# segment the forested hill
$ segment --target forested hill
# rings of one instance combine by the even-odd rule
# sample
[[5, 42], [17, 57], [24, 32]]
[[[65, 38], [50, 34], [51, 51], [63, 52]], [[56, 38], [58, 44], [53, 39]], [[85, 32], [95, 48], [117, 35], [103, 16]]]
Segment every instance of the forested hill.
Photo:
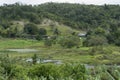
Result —
[[[55, 32], [56, 33], [58, 34], [59, 30], [61, 34], [64, 33], [61, 31], [68, 32], [64, 29], [66, 28], [67, 25], [67, 30], [68, 28], [69, 27], [72, 31], [74, 28], [74, 32], [76, 29], [77, 31], [82, 30], [86, 31], [87, 33], [88, 34], [92, 36], [93, 34], [97, 35], [99, 34], [103, 36], [107, 39], [109, 43], [113, 43], [120, 44], [120, 5], [97, 5], [88, 5], [78, 4], [60, 3], [48, 3], [37, 5], [31, 6], [33, 5], [25, 5], [17, 3], [9, 5], [5, 4], [2, 6], [0, 6], [0, 36], [5, 37], [18, 37], [22, 35], [26, 37], [27, 36], [36, 35], [40, 34], [41, 35], [49, 35], [51, 32], [52, 36]], [[53, 21], [53, 24], [49, 24], [53, 27], [49, 27], [48, 25], [48, 29], [45, 24], [43, 27], [42, 22], [46, 19]], [[60, 23], [59, 28], [57, 27], [53, 29], [54, 26], [58, 26], [58, 25], [54, 25], [54, 24], [56, 21], [59, 25]], [[42, 26], [42, 29], [38, 30], [40, 27], [41, 29], [41, 24]], [[49, 21], [45, 22], [43, 23], [49, 23]], [[69, 32], [71, 32], [70, 29]]]
[[[105, 27], [114, 26], [112, 25], [117, 26], [120, 22], [118, 22], [120, 19], [120, 6], [118, 5], [105, 5], [101, 6], [89, 5], [71, 4], [67, 4], [65, 3], [61, 4], [50, 3], [48, 4], [44, 4], [39, 6], [42, 7], [43, 10], [49, 13], [56, 15], [56, 17], [53, 18], [55, 19], [63, 23], [72, 27], [79, 28], [79, 29], [83, 29], [94, 28], [100, 26]], [[51, 17], [50, 15], [49, 17]], [[57, 19], [56, 18], [57, 16]]]
[[120, 6], [118, 5], [104, 5], [100, 6], [94, 5], [87, 5], [77, 4], [59, 3], [47, 3], [35, 6], [29, 5], [24, 5], [17, 3], [15, 4], [9, 5], [5, 4], [5, 5], [0, 7], [0, 25], [4, 27], [5, 28], [9, 27], [9, 21], [14, 20], [27, 20], [36, 24], [39, 24], [45, 18], [46, 18], [59, 22], [59, 23], [67, 25], [73, 28], [86, 30], [98, 27], [101, 27], [107, 29], [116, 28], [120, 26]]

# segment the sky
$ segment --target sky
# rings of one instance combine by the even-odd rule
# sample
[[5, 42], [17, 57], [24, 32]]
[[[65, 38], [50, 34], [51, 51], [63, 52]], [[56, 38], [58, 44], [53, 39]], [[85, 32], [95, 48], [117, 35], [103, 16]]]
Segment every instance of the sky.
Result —
[[25, 4], [30, 4], [34, 5], [43, 3], [48, 2], [61, 2], [74, 3], [87, 4], [93, 4], [97, 5], [110, 4], [119, 4], [120, 6], [120, 0], [0, 0], [0, 5], [3, 5], [4, 3], [7, 4], [12, 4], [18, 2]]

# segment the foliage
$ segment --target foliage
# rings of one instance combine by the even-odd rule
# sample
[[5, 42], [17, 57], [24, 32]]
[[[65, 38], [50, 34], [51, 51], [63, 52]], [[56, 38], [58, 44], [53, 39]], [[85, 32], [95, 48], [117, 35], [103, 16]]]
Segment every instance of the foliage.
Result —
[[78, 47], [80, 46], [80, 41], [79, 37], [73, 36], [61, 36], [63, 37], [59, 37], [58, 40], [58, 44], [59, 44], [63, 47], [67, 48]]
[[[1, 21], [0, 22], [0, 36], [5, 37], [15, 38], [16, 37], [20, 37], [20, 36], [25, 34], [26, 33], [29, 34], [29, 36], [34, 35], [38, 37], [37, 40], [41, 39], [41, 36], [37, 36], [37, 34], [42, 34], [42, 35], [47, 33], [46, 31], [42, 29], [40, 32], [38, 28], [35, 27], [36, 26], [42, 24], [42, 21], [47, 18], [47, 19], [52, 20], [59, 23], [59, 24], [63, 24], [68, 26], [72, 28], [73, 29], [81, 30], [84, 31], [89, 32], [89, 30], [93, 30], [91, 34], [99, 35], [105, 37], [110, 44], [114, 44], [118, 46], [119, 46], [119, 33], [120, 21], [119, 23], [120, 17], [120, 6], [118, 5], [106, 5], [106, 4], [101, 6], [95, 5], [74, 4], [64, 3], [47, 3], [39, 5], [31, 6], [33, 5], [26, 5], [18, 3], [14, 3], [16, 4], [9, 4], [11, 5], [6, 4], [2, 6], [0, 6], [0, 17]], [[54, 29], [53, 34], [54, 35], [62, 34], [58, 28]], [[18, 21], [21, 25], [20, 24], [18, 28], [18, 25], [14, 23], [14, 21]], [[22, 29], [24, 24], [26, 24], [24, 28], [22, 31]], [[19, 21], [23, 21], [22, 25]], [[17, 28], [12, 27], [14, 26], [17, 26]], [[32, 26], [27, 29], [29, 27], [25, 27], [28, 26]], [[20, 31], [20, 32], [18, 31], [19, 29]], [[54, 26], [56, 25], [51, 25]], [[89, 35], [92, 36], [94, 35]], [[51, 24], [53, 24], [52, 22]], [[33, 25], [34, 27], [32, 27]], [[24, 33], [22, 32], [26, 32]]]
[[60, 31], [56, 28], [55, 30], [54, 28], [53, 34], [55, 35], [59, 35], [60, 33]]
[[52, 46], [53, 42], [53, 40], [51, 39], [45, 39], [44, 41], [44, 45], [47, 46]]
[[38, 77], [42, 77], [42, 76], [48, 79], [50, 79], [50, 75], [51, 76], [55, 79], [59, 78], [60, 76], [59, 70], [58, 66], [57, 66], [50, 64], [44, 64], [40, 65], [36, 65], [30, 70], [30, 74], [32, 77], [37, 76]]
[[84, 45], [89, 46], [96, 46], [103, 45], [107, 44], [107, 39], [105, 38], [107, 37], [94, 35], [92, 36], [87, 37], [87, 38], [84, 43]]
[[[25, 65], [29, 63], [22, 64], [24, 63], [20, 63], [20, 64], [16, 61], [15, 57], [14, 59], [9, 57], [9, 55], [1, 55], [0, 60], [1, 64], [0, 62], [0, 79], [3, 80], [19, 80], [23, 79], [24, 80], [29, 80], [27, 79], [32, 80], [89, 80], [87, 79], [92, 80], [119, 80], [120, 78], [120, 69], [117, 65], [113, 66], [109, 66], [105, 65], [101, 66], [95, 66], [88, 68], [88, 65], [82, 65], [78, 63], [67, 63], [59, 65], [49, 63], [47, 64], [41, 64], [29, 65]], [[10, 60], [11, 62], [9, 62]], [[4, 63], [5, 61], [6, 63]], [[7, 63], [8, 61], [9, 63]], [[11, 61], [12, 60], [14, 61]]]
[[34, 64], [38, 63], [37, 62], [37, 54], [34, 54], [32, 58], [33, 65]]
[[46, 29], [42, 28], [41, 27], [38, 31], [38, 34], [41, 35], [46, 35], [47, 33]]
[[114, 31], [116, 32], [111, 32], [111, 35], [108, 35], [107, 37], [109, 41], [109, 43], [114, 43], [119, 46], [120, 46], [120, 41], [119, 43], [120, 37], [120, 29], [119, 28]]
[[32, 23], [27, 23], [29, 24], [26, 24], [24, 28], [24, 32], [28, 34], [34, 35], [38, 33], [38, 29], [36, 25]]

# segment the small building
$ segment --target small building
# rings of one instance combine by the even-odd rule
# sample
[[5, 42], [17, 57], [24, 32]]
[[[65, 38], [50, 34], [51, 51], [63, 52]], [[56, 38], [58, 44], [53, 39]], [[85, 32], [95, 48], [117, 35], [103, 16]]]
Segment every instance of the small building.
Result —
[[78, 36], [81, 37], [86, 37], [86, 33], [79, 33]]

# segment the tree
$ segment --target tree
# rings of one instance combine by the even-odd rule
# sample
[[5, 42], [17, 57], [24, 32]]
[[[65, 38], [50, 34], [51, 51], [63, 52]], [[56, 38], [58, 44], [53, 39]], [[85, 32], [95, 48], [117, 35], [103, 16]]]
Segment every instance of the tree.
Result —
[[118, 37], [115, 41], [115, 45], [120, 46], [120, 37]]
[[42, 28], [41, 27], [38, 31], [38, 34], [41, 35], [46, 35], [47, 33], [46, 29]]
[[80, 41], [79, 37], [73, 36], [61, 36], [63, 37], [59, 37], [58, 40], [58, 45], [59, 43], [62, 47], [69, 48], [76, 47], [80, 46]]
[[53, 42], [53, 40], [51, 39], [47, 39], [44, 41], [44, 45], [47, 46], [52, 46]]
[[114, 31], [109, 31], [111, 32], [107, 35], [108, 43], [110, 44], [114, 44], [118, 46], [120, 46], [120, 28], [119, 28]]
[[8, 28], [7, 29], [7, 37], [14, 38], [18, 35], [17, 34], [18, 30], [16, 26], [12, 26]]
[[37, 62], [37, 54], [34, 54], [32, 58], [33, 65], [34, 64], [38, 63]]
[[87, 46], [94, 46], [103, 45], [107, 44], [107, 40], [106, 37], [102, 36], [92, 35], [90, 36], [88, 36], [84, 42], [84, 45]]
[[29, 20], [29, 21], [34, 23], [37, 24], [41, 23], [39, 17], [34, 13], [29, 13], [28, 12], [27, 17]]
[[31, 35], [36, 35], [38, 32], [38, 28], [35, 24], [31, 23], [29, 23], [25, 25], [24, 28], [24, 32]]
[[99, 27], [94, 30], [94, 34], [99, 35], [100, 35], [104, 36], [105, 34], [105, 30], [103, 28]]
[[120, 46], [120, 28], [118, 29], [114, 32], [111, 32], [111, 34], [109, 34], [107, 38], [108, 38], [109, 43], [113, 43], [118, 46]]
[[47, 33], [47, 30], [43, 28], [40, 28], [38, 31], [38, 33], [36, 37], [36, 40], [42, 40], [43, 39], [43, 35], [44, 37]]
[[53, 32], [54, 35], [59, 35], [60, 33], [60, 32], [56, 27]]

